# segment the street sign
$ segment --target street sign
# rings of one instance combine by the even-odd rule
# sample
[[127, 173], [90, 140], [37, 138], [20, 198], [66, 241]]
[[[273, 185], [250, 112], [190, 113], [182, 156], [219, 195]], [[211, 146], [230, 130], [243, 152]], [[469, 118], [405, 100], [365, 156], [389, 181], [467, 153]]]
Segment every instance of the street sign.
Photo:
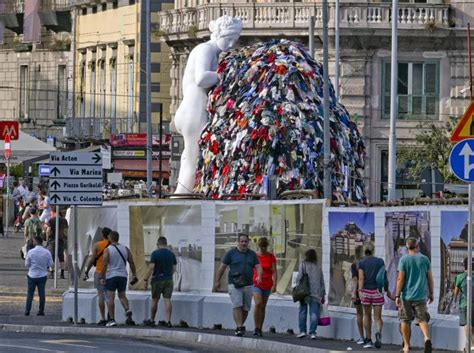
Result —
[[4, 140], [4, 155], [6, 160], [8, 160], [10, 158], [11, 146], [10, 139], [10, 135], [8, 134], [6, 134]]
[[458, 142], [465, 139], [474, 138], [474, 101], [471, 101], [470, 105], [463, 115], [462, 119], [458, 123], [451, 136], [451, 142]]
[[49, 192], [51, 204], [56, 205], [102, 205], [102, 155], [99, 153], [85, 153], [81, 152], [75, 153], [50, 152], [49, 181]]
[[19, 125], [18, 121], [0, 121], [0, 140], [5, 140], [5, 135], [9, 135], [11, 140], [18, 140], [19, 138]]
[[474, 169], [474, 139], [466, 139], [459, 142], [452, 148], [449, 159], [451, 169], [456, 177], [461, 180], [468, 182], [474, 182], [474, 173], [472, 173]]
[[49, 165], [45, 164], [40, 164], [38, 167], [38, 172], [39, 176], [49, 176], [50, 174], [50, 169]]

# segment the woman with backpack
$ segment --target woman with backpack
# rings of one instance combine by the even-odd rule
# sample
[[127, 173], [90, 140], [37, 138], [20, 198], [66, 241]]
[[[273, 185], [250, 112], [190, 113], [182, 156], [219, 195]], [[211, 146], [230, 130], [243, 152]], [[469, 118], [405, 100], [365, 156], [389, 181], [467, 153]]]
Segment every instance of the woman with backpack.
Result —
[[321, 264], [318, 263], [315, 249], [308, 249], [305, 254], [305, 260], [300, 264], [297, 279], [297, 283], [299, 283], [305, 273], [307, 274], [309, 283], [310, 295], [300, 302], [299, 315], [299, 329], [300, 333], [296, 337], [301, 338], [306, 336], [308, 309], [309, 307], [310, 328], [309, 333], [312, 339], [316, 339], [316, 332], [321, 310], [321, 305], [325, 303], [325, 294], [326, 296], [324, 277]]
[[[468, 337], [467, 314], [467, 282], [468, 258], [466, 257], [463, 261], [464, 269], [464, 273], [458, 274], [455, 278], [455, 287], [453, 293], [455, 301], [459, 297], [459, 325], [465, 327], [466, 337]], [[474, 347], [474, 319], [471, 323], [472, 338], [471, 347], [471, 351]], [[471, 313], [471, 318], [474, 318], [474, 317]], [[468, 344], [466, 341], [466, 348]], [[474, 310], [471, 311], [474, 312]]]

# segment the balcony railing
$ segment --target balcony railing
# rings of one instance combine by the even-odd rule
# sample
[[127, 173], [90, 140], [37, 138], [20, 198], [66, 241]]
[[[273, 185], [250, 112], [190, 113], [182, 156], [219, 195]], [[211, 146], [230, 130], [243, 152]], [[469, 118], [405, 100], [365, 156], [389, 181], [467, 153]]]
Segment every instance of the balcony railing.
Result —
[[[194, 8], [186, 8], [160, 12], [160, 31], [166, 35], [185, 33], [192, 29], [207, 31], [209, 22], [223, 15], [237, 16], [241, 18], [245, 29], [273, 29], [277, 28], [298, 30], [307, 28], [311, 16], [315, 16], [315, 24], [316, 28], [322, 28], [322, 3], [278, 3], [250, 3], [246, 4], [234, 3], [207, 4], [198, 6]], [[361, 28], [390, 29], [392, 17], [391, 4], [381, 3], [373, 4], [341, 3], [340, 12], [340, 28]], [[440, 27], [445, 28], [449, 26], [449, 5], [443, 4], [399, 4], [399, 12], [397, 17], [400, 29], [418, 29]], [[329, 22], [330, 26], [334, 25], [335, 13], [334, 4], [329, 4]]]
[[[84, 118], [76, 117], [78, 118], [70, 118], [66, 119], [66, 133], [67, 137], [75, 139], [93, 139], [100, 140], [107, 137], [103, 132], [112, 133], [112, 129], [113, 119], [108, 117], [106, 118], [92, 118], [88, 117]], [[133, 119], [123, 118], [115, 118], [115, 133], [131, 133], [133, 128], [132, 123]]]
[[[64, 11], [68, 10], [71, 6], [71, 0], [40, 0], [40, 11]], [[0, 0], [0, 13], [24, 13], [25, 0]]]

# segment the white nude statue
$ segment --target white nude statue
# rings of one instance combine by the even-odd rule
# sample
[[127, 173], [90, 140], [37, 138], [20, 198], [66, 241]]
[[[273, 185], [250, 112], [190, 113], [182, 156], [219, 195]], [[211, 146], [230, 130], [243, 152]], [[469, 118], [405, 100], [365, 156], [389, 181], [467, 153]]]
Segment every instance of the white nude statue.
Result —
[[175, 193], [179, 194], [192, 193], [195, 181], [195, 176], [199, 155], [199, 148], [198, 141], [202, 131], [208, 122], [207, 102], [209, 89], [216, 85], [219, 79], [216, 71], [218, 66], [218, 59], [220, 52], [229, 50], [237, 43], [242, 27], [241, 19], [228, 16], [222, 16], [208, 25], [212, 36], [210, 40], [195, 47], [190, 53], [184, 73], [183, 80], [183, 99], [174, 117], [174, 124], [176, 131], [184, 137], [184, 149], [182, 155], [177, 188]]

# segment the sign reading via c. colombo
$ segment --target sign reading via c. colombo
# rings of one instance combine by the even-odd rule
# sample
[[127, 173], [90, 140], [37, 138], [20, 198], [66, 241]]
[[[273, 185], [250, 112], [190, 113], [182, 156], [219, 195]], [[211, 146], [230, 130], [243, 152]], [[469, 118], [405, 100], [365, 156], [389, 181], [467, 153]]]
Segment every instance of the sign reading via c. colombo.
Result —
[[102, 158], [101, 153], [70, 153], [52, 152], [50, 155], [50, 171], [49, 192], [51, 204], [58, 205], [102, 205]]

